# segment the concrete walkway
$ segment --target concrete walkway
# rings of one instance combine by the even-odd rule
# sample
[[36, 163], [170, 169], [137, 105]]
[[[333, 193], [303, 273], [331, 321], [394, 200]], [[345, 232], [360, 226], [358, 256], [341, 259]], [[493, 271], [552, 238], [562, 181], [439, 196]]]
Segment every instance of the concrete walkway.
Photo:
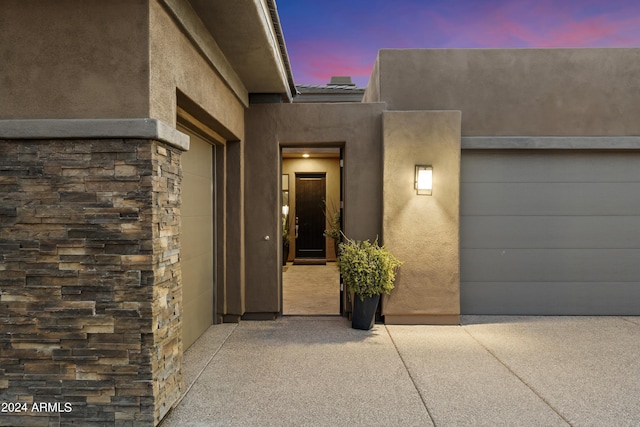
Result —
[[372, 331], [354, 331], [347, 320], [339, 317], [287, 317], [271, 322], [246, 322], [213, 326], [185, 355], [185, 382], [189, 388], [181, 402], [162, 423], [162, 427], [187, 426], [640, 426], [640, 317], [463, 317], [463, 326], [394, 326], [376, 325]]
[[289, 263], [283, 270], [282, 278], [283, 310], [283, 315], [340, 315], [340, 274], [335, 262], [324, 265], [296, 265]]

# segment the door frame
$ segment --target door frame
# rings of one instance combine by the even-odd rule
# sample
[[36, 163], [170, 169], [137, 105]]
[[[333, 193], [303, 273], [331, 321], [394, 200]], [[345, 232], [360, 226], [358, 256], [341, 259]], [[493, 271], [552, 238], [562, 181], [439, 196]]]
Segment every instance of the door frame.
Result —
[[[339, 199], [338, 207], [340, 214], [340, 226], [342, 231], [345, 232], [345, 200], [346, 196], [345, 185], [345, 168], [346, 164], [345, 159], [345, 144], [332, 142], [330, 143], [300, 144], [301, 143], [289, 144], [280, 144], [279, 149], [280, 153], [279, 172], [279, 177], [282, 177], [284, 171], [282, 162], [284, 158], [283, 155], [283, 149], [287, 148], [295, 148], [299, 149], [304, 148], [313, 151], [315, 147], [320, 148], [331, 148], [339, 150], [339, 157], [335, 159], [339, 161]], [[340, 275], [340, 302], [339, 306], [340, 310], [340, 316], [346, 316], [351, 310], [346, 308], [351, 302], [349, 296], [342, 282], [342, 278]], [[282, 288], [283, 284], [282, 277], [282, 273], [280, 270], [279, 275], [279, 283], [280, 315], [282, 315], [283, 301], [283, 295]], [[282, 179], [278, 179], [279, 193], [279, 206], [282, 206]], [[282, 245], [279, 245], [278, 254], [278, 264], [282, 263], [283, 250]], [[282, 227], [278, 226], [278, 233], [279, 241], [282, 241]], [[289, 183], [289, 192], [291, 189], [291, 183]]]

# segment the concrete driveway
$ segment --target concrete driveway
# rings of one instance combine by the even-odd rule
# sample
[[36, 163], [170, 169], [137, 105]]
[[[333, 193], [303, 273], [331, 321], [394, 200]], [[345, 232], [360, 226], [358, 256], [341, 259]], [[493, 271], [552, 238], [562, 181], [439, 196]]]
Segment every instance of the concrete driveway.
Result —
[[162, 426], [580, 426], [640, 426], [640, 317], [527, 317], [465, 316], [462, 326], [393, 326], [377, 325], [370, 331], [353, 330], [346, 319], [338, 317], [286, 317], [273, 321], [215, 325], [185, 353], [185, 382], [187, 390], [181, 402], [163, 421]]

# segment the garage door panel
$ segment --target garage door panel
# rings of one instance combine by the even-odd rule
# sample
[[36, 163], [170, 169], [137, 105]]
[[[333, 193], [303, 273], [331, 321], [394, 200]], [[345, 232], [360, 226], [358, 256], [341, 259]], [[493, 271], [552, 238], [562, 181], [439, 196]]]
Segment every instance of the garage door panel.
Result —
[[620, 249], [624, 248], [635, 249], [640, 248], [640, 216], [462, 216], [461, 221], [461, 233], [464, 237], [461, 243], [462, 249], [473, 248], [515, 249], [520, 248], [583, 249], [593, 248]]
[[202, 329], [199, 325], [203, 323], [203, 321], [208, 323], [209, 325], [213, 323], [213, 317], [211, 313], [211, 301], [213, 301], [213, 292], [203, 293], [183, 304], [183, 312], [181, 313], [183, 317], [183, 342], [192, 343], [202, 334]]
[[188, 199], [189, 203], [183, 203], [181, 213], [183, 217], [204, 216], [204, 215], [211, 216], [212, 214], [212, 203], [207, 203], [202, 199], [203, 195], [210, 195], [212, 192], [211, 176], [207, 178], [187, 173], [184, 173], [183, 181], [186, 180], [189, 185], [185, 186], [183, 184], [182, 197], [183, 201]]
[[519, 282], [526, 281], [543, 282], [547, 281], [568, 282], [581, 281], [586, 282], [607, 281], [613, 278], [617, 281], [637, 281], [640, 277], [640, 249], [586, 249], [582, 250], [568, 249], [462, 249], [461, 254], [461, 281], [504, 282]]
[[186, 168], [183, 167], [183, 172], [192, 176], [198, 176], [210, 180], [212, 171], [212, 145], [199, 136], [185, 129], [181, 129], [185, 132], [190, 135], [190, 139], [191, 143], [188, 151], [184, 154], [188, 156], [188, 164]]
[[632, 183], [623, 183], [467, 183], [463, 185], [461, 193], [462, 200], [461, 207], [461, 215], [577, 215], [640, 215], [640, 183]]
[[205, 235], [212, 233], [212, 220], [211, 216], [203, 216], [201, 217], [188, 217], [183, 221], [182, 226], [181, 239], [189, 244], [184, 244], [181, 252], [181, 261], [185, 262], [195, 257], [206, 255], [211, 256], [213, 249], [213, 243], [211, 239], [201, 238]]
[[214, 174], [212, 145], [197, 135], [190, 132], [186, 129], [180, 129], [190, 135], [190, 149], [181, 156], [181, 164], [183, 171], [182, 187], [181, 230], [180, 240], [181, 244], [180, 258], [181, 262], [183, 299], [183, 341], [185, 350], [213, 323], [214, 258], [213, 211], [213, 180]]
[[463, 314], [611, 314], [640, 315], [640, 153], [636, 151], [621, 152], [557, 150], [498, 150], [492, 151], [462, 151], [461, 211], [461, 309]]
[[466, 314], [515, 315], [583, 315], [587, 313], [594, 315], [637, 315], [640, 304], [640, 282], [592, 282], [588, 283], [546, 282], [542, 283], [536, 282], [504, 283], [486, 282], [468, 282], [463, 284], [461, 291], [461, 311]]
[[464, 153], [461, 162], [461, 182], [526, 182], [530, 183], [539, 182], [543, 183], [566, 182], [640, 182], [640, 169], [634, 161], [630, 161], [629, 152], [608, 152], [605, 157], [589, 152], [565, 151], [555, 151], [550, 155], [548, 151], [519, 150], [515, 155], [511, 152], [487, 150], [489, 151], [468, 151]]
[[[213, 300], [213, 290], [212, 283], [203, 283], [201, 277], [208, 277], [209, 273], [212, 268], [212, 261], [208, 253], [204, 253], [181, 263], [182, 269], [188, 273], [183, 276], [183, 299], [187, 305], [198, 301], [197, 305], [199, 306], [203, 303], [201, 300], [204, 296], [204, 302], [210, 305]], [[207, 310], [203, 312], [208, 316], [213, 311]]]

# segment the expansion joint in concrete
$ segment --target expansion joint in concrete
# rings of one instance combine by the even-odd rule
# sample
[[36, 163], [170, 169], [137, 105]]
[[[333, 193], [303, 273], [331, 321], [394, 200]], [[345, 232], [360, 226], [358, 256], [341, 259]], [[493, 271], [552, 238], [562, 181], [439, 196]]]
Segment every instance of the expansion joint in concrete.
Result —
[[387, 326], [385, 325], [385, 329], [393, 345], [395, 350], [403, 365], [406, 372], [411, 380], [413, 385], [421, 400], [425, 410], [429, 416], [433, 426], [436, 427], [436, 423], [432, 414], [428, 407], [427, 403], [424, 396], [421, 392], [417, 384], [416, 380], [413, 376], [397, 346], [397, 345]]
[[175, 408], [181, 403], [184, 398], [190, 391], [193, 386], [198, 380], [203, 373], [209, 366], [230, 337], [238, 326], [238, 323], [235, 323], [232, 328], [224, 339], [220, 343], [215, 350], [211, 352], [211, 356], [209, 358], [206, 362], [198, 372], [191, 383], [187, 385], [184, 392], [173, 406]]
[[569, 425], [573, 427], [573, 424], [562, 414], [560, 410], [553, 405], [543, 396], [530, 384], [521, 376], [516, 372], [504, 361], [494, 352], [486, 346], [478, 339], [472, 334], [466, 328], [462, 326], [462, 328], [467, 335], [487, 352], [511, 374], [516, 378], [523, 384], [543, 402], [565, 422]]

